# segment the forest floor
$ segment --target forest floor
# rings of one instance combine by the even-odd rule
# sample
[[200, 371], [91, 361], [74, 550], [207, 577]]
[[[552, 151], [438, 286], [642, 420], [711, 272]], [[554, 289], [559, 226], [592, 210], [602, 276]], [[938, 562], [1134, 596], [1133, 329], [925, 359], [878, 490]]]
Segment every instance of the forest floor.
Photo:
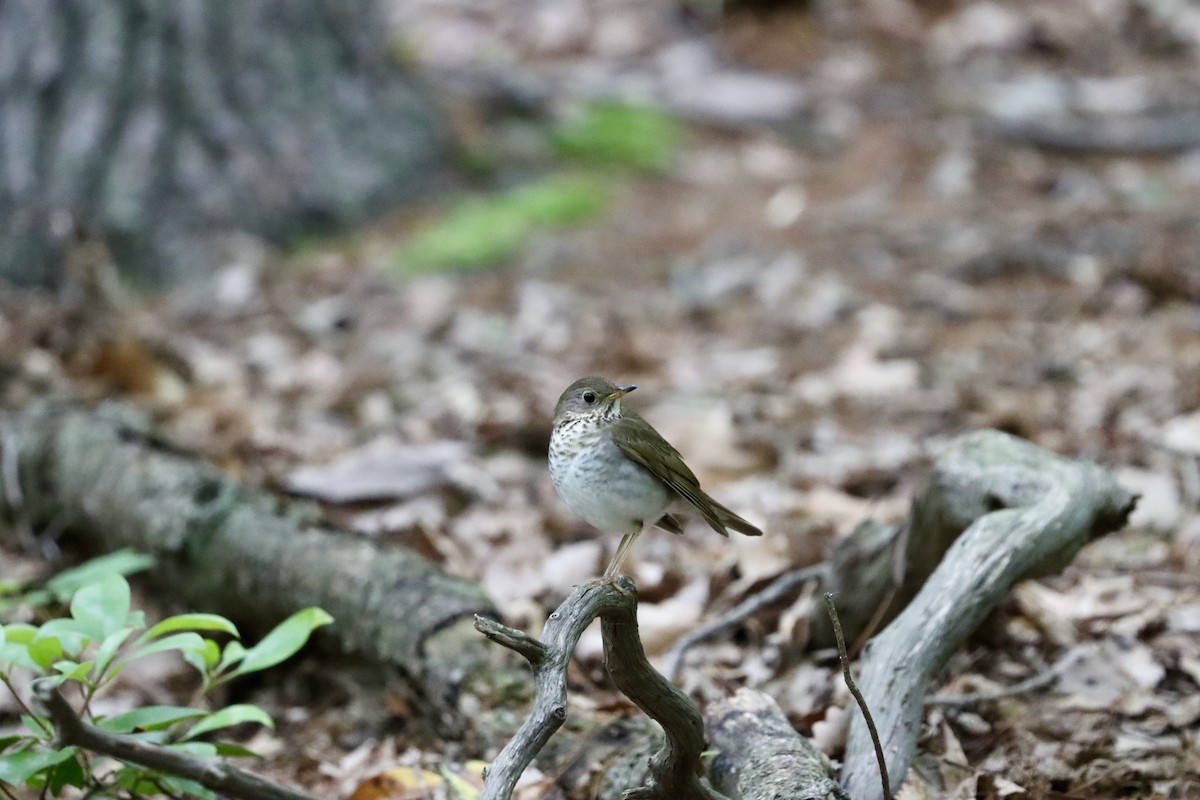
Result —
[[[992, 3], [739, 4], [713, 19], [709, 5], [610, 3], [541, 3], [516, 26], [512, 4], [396, 3], [396, 18], [434, 81], [469, 70], [520, 71], [554, 114], [600, 90], [657, 100], [683, 114], [686, 132], [665, 171], [612, 176], [605, 211], [583, 224], [539, 231], [507, 263], [485, 270], [397, 274], [389, 254], [430, 210], [283, 256], [249, 248], [209, 284], [159, 297], [8, 297], [0, 301], [5, 407], [53, 392], [129, 399], [152, 411], [165, 437], [249, 482], [322, 500], [329, 515], [366, 535], [411, 547], [484, 586], [513, 626], [536, 628], [576, 583], [597, 575], [616, 540], [574, 520], [554, 495], [544, 460], [554, 402], [567, 383], [591, 373], [641, 387], [626, 400], [676, 444], [712, 494], [768, 531], [762, 539], [722, 539], [694, 520], [683, 537], [647, 533], [626, 568], [642, 588], [641, 626], [649, 654], [660, 658], [678, 637], [792, 567], [821, 561], [830, 543], [864, 518], [901, 519], [940, 447], [962, 432], [998, 427], [1060, 453], [1100, 462], [1142, 498], [1128, 528], [1091, 544], [1062, 575], [1022, 584], [955, 658], [941, 691], [954, 694], [1009, 686], [1055, 666], [1058, 680], [1034, 692], [966, 708], [929, 707], [918, 764], [902, 797], [1200, 797], [1200, 140], [1174, 145], [1180, 113], [1200, 108], [1200, 19], [1190, 6], [1124, 0]], [[849, 702], [832, 662], [805, 655], [808, 595], [802, 594], [689, 655], [681, 683], [702, 702], [748, 684], [774, 695], [798, 729], [837, 757]], [[341, 797], [371, 774], [394, 764], [437, 768], [441, 751], [355, 722], [353, 709], [275, 685], [246, 691], [278, 714], [280, 728], [248, 743], [267, 752], [266, 771]], [[581, 642], [579, 702], [623, 708], [603, 686], [598, 631]], [[118, 692], [117, 705], [159, 695], [182, 667], [172, 664]], [[360, 496], [352, 468], [365, 460], [403, 477]], [[6, 552], [7, 577], [41, 569], [33, 555]], [[552, 775], [532, 777], [521, 797], [556, 797]], [[502, 134], [470, 114], [462, 134], [477, 141]], [[1118, 138], [1131, 118], [1145, 127]]]

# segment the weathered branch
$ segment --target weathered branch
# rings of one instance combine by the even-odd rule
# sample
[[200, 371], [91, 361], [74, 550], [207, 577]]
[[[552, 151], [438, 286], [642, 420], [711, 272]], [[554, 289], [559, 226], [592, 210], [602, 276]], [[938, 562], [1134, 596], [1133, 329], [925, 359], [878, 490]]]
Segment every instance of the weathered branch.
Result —
[[615, 685], [644, 712], [662, 726], [666, 735], [662, 749], [650, 760], [648, 778], [645, 786], [625, 793], [626, 800], [644, 800], [680, 798], [697, 798], [715, 800], [722, 797], [699, 777], [701, 753], [704, 749], [704, 730], [701, 715], [689, 698], [653, 668], [646, 658], [639, 635], [636, 613], [636, 587], [630, 578], [620, 578], [617, 589], [627, 594], [628, 601], [600, 615], [606, 665]]
[[[901, 781], [911, 763], [929, 684], [951, 655], [1018, 580], [1054, 573], [1064, 567], [1085, 543], [1124, 524], [1137, 499], [1098, 466], [1057, 456], [1032, 444], [993, 430], [960, 437], [938, 460], [910, 519], [910, 548], [919, 546], [921, 537], [939, 539], [965, 529], [906, 609], [868, 645], [863, 657], [860, 684], [878, 726], [891, 774]], [[872, 744], [860, 719], [852, 721], [841, 784], [855, 799], [872, 800], [880, 796]]]
[[597, 616], [601, 618], [606, 664], [616, 686], [665, 729], [666, 738], [662, 748], [650, 760], [645, 786], [625, 793], [628, 798], [670, 798], [716, 800], [721, 797], [697, 775], [704, 743], [702, 718], [689, 699], [651, 667], [642, 648], [636, 622], [637, 588], [629, 578], [623, 576], [613, 583], [592, 582], [578, 586], [549, 618], [540, 642], [487, 618], [476, 619], [476, 627], [489, 638], [524, 655], [533, 667], [536, 691], [534, 706], [525, 722], [487, 770], [482, 800], [508, 800], [522, 772], [565, 721], [567, 702], [566, 669], [581, 634]]
[[1055, 151], [1116, 154], [1160, 154], [1186, 151], [1200, 146], [1200, 114], [1189, 111], [1131, 116], [1106, 116], [1090, 117], [1082, 115], [1059, 116], [1055, 118], [1011, 121], [993, 120], [981, 124], [983, 132], [1009, 141]]
[[237, 768], [219, 759], [205, 759], [145, 742], [133, 737], [109, 733], [83, 721], [51, 681], [37, 681], [33, 687], [36, 698], [45, 709], [53, 723], [58, 747], [75, 746], [123, 761], [195, 781], [209, 789], [239, 800], [321, 800], [318, 796], [273, 782]]
[[827, 757], [795, 731], [773, 699], [759, 691], [742, 688], [731, 697], [712, 704], [705, 715], [712, 747], [719, 752], [711, 767], [712, 780], [720, 790], [739, 800], [770, 800], [774, 798], [792, 798], [796, 800], [846, 800], [846, 796], [834, 779], [834, 770]]

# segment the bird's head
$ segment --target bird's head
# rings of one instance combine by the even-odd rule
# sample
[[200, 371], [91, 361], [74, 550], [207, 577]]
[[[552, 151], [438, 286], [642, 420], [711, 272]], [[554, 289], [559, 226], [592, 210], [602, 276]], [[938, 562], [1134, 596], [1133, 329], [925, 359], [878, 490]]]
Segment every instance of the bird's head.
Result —
[[637, 388], [635, 385], [618, 386], [603, 377], [593, 376], [580, 379], [571, 384], [560, 396], [554, 414], [554, 425], [577, 418], [595, 417], [606, 419], [618, 418], [621, 414], [620, 403], [621, 397]]

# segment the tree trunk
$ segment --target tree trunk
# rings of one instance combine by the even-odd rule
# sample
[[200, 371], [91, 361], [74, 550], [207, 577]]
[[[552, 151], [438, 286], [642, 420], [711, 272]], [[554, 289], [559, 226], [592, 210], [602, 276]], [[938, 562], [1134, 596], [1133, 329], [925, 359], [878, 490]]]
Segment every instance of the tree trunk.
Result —
[[0, 3], [0, 276], [20, 283], [50, 285], [61, 282], [64, 256], [80, 233], [101, 239], [123, 271], [144, 284], [220, 266], [229, 235], [240, 232], [282, 243], [317, 229], [352, 223], [445, 183], [450, 142], [441, 120], [412, 77], [395, 60], [373, 4], [329, 0], [261, 0], [246, 3], [134, 0], [5, 0]]

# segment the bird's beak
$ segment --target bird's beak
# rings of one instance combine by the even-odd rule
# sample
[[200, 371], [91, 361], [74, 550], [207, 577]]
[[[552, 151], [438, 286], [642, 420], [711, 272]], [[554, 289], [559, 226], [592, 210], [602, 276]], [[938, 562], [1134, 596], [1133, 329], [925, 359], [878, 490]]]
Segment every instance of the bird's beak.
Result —
[[612, 402], [629, 393], [636, 389], [637, 385], [628, 385], [626, 386], [618, 387], [617, 391], [613, 392], [604, 399], [608, 402]]

